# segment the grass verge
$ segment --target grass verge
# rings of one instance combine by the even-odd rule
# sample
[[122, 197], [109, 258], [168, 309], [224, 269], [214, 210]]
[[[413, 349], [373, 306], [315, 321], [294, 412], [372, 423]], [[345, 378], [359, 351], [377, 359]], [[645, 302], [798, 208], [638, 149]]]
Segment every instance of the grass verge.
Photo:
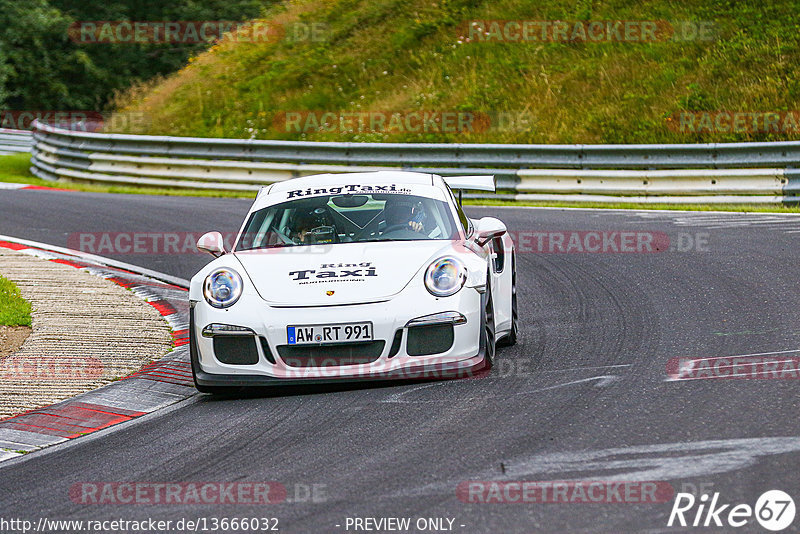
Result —
[[9, 280], [0, 275], [0, 326], [31, 326], [31, 306], [29, 302], [23, 299], [18, 288]]

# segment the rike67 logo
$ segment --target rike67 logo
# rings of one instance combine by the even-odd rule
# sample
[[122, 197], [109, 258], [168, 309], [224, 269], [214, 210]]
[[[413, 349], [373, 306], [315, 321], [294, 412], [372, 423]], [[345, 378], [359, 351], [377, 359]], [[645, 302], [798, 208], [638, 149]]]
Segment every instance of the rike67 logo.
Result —
[[764, 528], [771, 531], [782, 531], [793, 523], [796, 511], [794, 502], [791, 496], [780, 490], [769, 490], [762, 494], [757, 500], [753, 508], [748, 504], [740, 504], [734, 505], [720, 503], [720, 493], [715, 492], [709, 501], [709, 494], [702, 494], [698, 500], [692, 493], [677, 493], [668, 521], [667, 526], [696, 527], [725, 527], [739, 528], [752, 523], [753, 517]]

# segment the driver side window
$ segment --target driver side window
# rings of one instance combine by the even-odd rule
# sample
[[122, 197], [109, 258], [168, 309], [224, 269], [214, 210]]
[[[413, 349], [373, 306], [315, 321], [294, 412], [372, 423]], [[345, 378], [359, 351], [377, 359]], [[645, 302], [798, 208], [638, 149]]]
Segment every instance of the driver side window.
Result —
[[453, 203], [456, 208], [458, 217], [464, 230], [466, 236], [469, 237], [473, 234], [473, 227], [471, 222], [464, 212], [462, 207], [457, 200], [450, 186], [445, 183], [445, 185]]
[[470, 219], [466, 215], [463, 210], [463, 208], [459, 205], [457, 208], [459, 219], [464, 227], [467, 237], [471, 236], [473, 232], [473, 226]]

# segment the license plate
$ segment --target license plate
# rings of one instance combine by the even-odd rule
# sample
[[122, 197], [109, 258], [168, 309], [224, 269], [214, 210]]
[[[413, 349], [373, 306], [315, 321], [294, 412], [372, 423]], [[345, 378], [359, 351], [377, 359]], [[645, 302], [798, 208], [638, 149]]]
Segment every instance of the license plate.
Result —
[[289, 345], [318, 344], [371, 341], [373, 341], [373, 330], [371, 322], [359, 322], [357, 323], [348, 323], [313, 325], [305, 325], [287, 326], [287, 341]]

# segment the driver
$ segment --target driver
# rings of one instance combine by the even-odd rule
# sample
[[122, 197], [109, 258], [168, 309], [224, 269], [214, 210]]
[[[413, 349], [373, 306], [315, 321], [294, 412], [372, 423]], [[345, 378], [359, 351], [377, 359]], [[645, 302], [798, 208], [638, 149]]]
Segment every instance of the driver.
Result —
[[326, 209], [319, 207], [311, 211], [298, 214], [294, 225], [295, 231], [292, 237], [296, 243], [309, 244], [322, 244], [335, 241], [335, 230]]
[[292, 236], [295, 241], [299, 243], [309, 244], [312, 237], [310, 233], [314, 228], [318, 226], [316, 218], [310, 213], [303, 213], [297, 217], [294, 225], [295, 229], [294, 235]]
[[424, 231], [425, 213], [420, 203], [416, 205], [412, 202], [397, 199], [389, 202], [388, 201], [384, 209], [384, 216], [387, 228], [402, 226], [410, 230], [418, 233]]

